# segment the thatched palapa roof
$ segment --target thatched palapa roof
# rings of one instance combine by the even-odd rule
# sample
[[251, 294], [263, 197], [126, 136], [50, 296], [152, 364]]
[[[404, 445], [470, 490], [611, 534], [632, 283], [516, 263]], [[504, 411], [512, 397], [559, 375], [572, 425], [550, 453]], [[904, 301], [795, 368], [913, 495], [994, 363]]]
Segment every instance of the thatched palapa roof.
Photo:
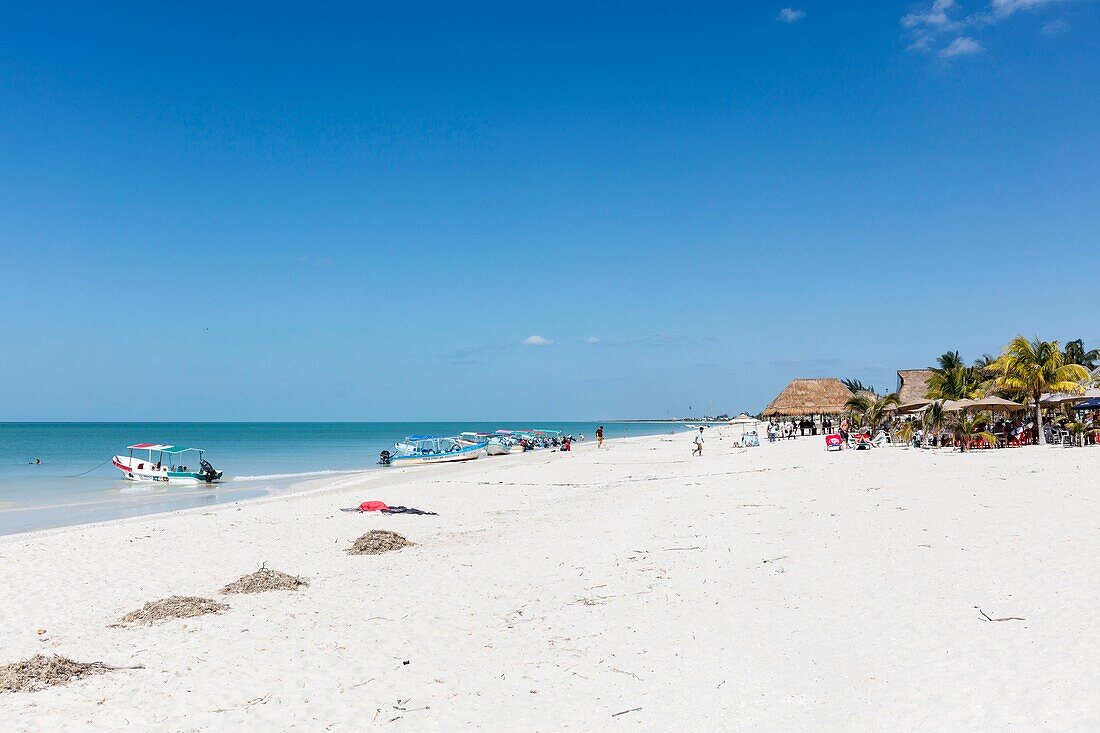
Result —
[[762, 414], [766, 417], [783, 416], [805, 416], [817, 414], [839, 414], [845, 412], [845, 404], [853, 397], [853, 393], [837, 378], [820, 378], [818, 379], [794, 379], [767, 407]]
[[932, 369], [911, 369], [909, 370], [898, 370], [897, 374], [899, 382], [898, 395], [900, 404], [905, 405], [926, 401], [926, 396], [928, 389], [928, 382], [933, 373]]

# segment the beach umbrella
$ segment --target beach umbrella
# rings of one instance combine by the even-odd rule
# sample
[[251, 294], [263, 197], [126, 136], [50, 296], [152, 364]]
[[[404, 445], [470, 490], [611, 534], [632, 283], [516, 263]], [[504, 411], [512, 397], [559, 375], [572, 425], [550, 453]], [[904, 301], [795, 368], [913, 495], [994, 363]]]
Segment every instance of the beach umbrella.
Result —
[[1022, 404], [996, 396], [990, 396], [969, 400], [959, 401], [967, 403], [965, 409], [987, 409], [995, 411], [999, 410], [1008, 412], [1022, 410], [1027, 408]]
[[942, 406], [943, 412], [957, 412], [969, 409], [971, 400], [964, 399], [962, 400], [947, 400], [943, 402]]
[[1100, 398], [1100, 389], [1092, 388], [1077, 394], [1057, 393], [1050, 393], [1043, 396], [1040, 401], [1040, 405], [1047, 406], [1060, 404], [1068, 402], [1077, 402], [1092, 399]]
[[735, 418], [728, 421], [727, 425], [740, 427], [742, 438], [746, 433], [750, 425], [754, 431], [756, 429], [759, 421], [743, 412]]
[[899, 405], [896, 407], [896, 411], [900, 414], [914, 413], [919, 412], [926, 408], [931, 402], [931, 400], [918, 400]]

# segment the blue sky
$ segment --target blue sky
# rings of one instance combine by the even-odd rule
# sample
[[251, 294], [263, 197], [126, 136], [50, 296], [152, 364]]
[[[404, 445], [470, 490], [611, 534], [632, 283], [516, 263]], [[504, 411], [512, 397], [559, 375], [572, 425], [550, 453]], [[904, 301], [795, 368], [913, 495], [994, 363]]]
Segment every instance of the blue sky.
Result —
[[1100, 6], [1093, 0], [739, 3], [368, 3], [1, 4], [0, 14], [0, 420], [588, 419], [760, 409], [793, 376], [853, 376], [886, 388], [897, 369], [924, 366], [948, 348], [976, 357], [1018, 333], [1100, 344], [1092, 275], [1100, 268]]

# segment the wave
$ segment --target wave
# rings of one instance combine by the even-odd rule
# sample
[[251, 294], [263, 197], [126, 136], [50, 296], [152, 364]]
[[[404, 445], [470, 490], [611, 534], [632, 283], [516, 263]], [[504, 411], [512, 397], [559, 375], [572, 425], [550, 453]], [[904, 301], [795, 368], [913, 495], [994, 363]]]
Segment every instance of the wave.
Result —
[[294, 473], [270, 474], [246, 476], [234, 476], [227, 479], [230, 481], [254, 481], [303, 478], [360, 473], [362, 470], [321, 470], [317, 471]]
[[161, 485], [150, 482], [147, 485], [139, 483], [119, 489], [119, 494], [125, 495], [128, 494], [141, 494], [162, 491], [166, 488]]

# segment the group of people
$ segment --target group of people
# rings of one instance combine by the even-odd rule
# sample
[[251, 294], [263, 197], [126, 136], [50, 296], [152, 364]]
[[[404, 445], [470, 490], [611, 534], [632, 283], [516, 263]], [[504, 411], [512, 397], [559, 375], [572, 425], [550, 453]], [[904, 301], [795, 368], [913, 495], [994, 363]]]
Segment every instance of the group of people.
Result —
[[800, 430], [804, 431], [795, 420], [788, 422], [781, 422], [773, 421], [768, 424], [767, 434], [769, 442], [775, 442], [781, 439], [792, 439], [798, 436]]

